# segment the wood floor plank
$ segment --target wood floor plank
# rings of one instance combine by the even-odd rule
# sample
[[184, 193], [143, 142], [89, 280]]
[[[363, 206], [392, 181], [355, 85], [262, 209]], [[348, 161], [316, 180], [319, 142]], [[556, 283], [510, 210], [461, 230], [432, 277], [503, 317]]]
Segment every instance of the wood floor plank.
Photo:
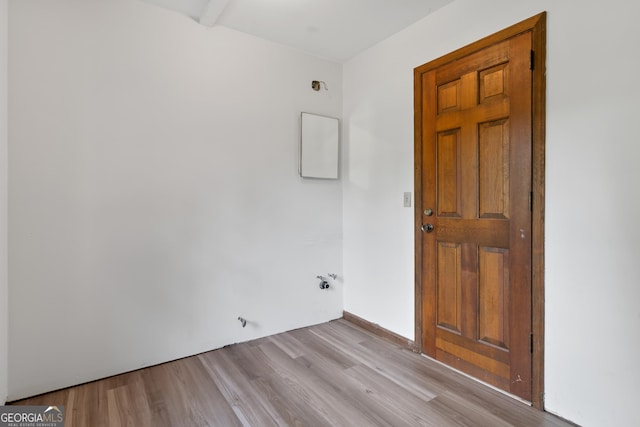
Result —
[[198, 356], [228, 403], [229, 403], [241, 422], [245, 426], [272, 426], [285, 425], [286, 423], [264, 395], [256, 392], [251, 380], [238, 366], [228, 353], [222, 352], [209, 352]]
[[444, 418], [456, 420], [461, 425], [473, 426], [482, 425], [497, 427], [509, 427], [511, 424], [490, 412], [486, 408], [471, 404], [457, 395], [446, 392], [429, 402], [430, 411], [440, 413]]
[[265, 343], [270, 341], [261, 339], [258, 346], [255, 342], [251, 342], [244, 344], [231, 346], [223, 349], [225, 353], [230, 355], [251, 380], [267, 377], [273, 374], [274, 372], [267, 362], [267, 359], [263, 352], [259, 350], [259, 346]]
[[[304, 359], [308, 361], [308, 368], [317, 372], [323, 378], [330, 378], [333, 383], [339, 387], [341, 397], [351, 405], [358, 408], [362, 414], [367, 414], [368, 419], [363, 421], [363, 425], [387, 425], [396, 426], [429, 425], [427, 421], [423, 419], [416, 408], [420, 408], [425, 400], [425, 394], [421, 392], [414, 394], [411, 389], [397, 384], [392, 380], [369, 367], [353, 362], [346, 364], [338, 360], [348, 360], [347, 356], [323, 358], [316, 352], [305, 354]], [[325, 353], [329, 353], [330, 346], [323, 340], [313, 334], [309, 334], [310, 338], [304, 342], [308, 344], [310, 340], [315, 338], [318, 342], [313, 348], [326, 346]], [[337, 354], [344, 354], [343, 349], [334, 347], [333, 352]], [[360, 341], [360, 346], [372, 337], [362, 337], [366, 341]], [[342, 369], [342, 375], [336, 375], [336, 369]], [[426, 400], [432, 398], [427, 395]], [[402, 399], [397, 398], [402, 395]]]
[[178, 386], [177, 398], [182, 398], [180, 405], [176, 405], [182, 410], [181, 423], [174, 419], [173, 426], [216, 426], [220, 425], [229, 426], [241, 426], [242, 424], [200, 361], [197, 357], [183, 359], [179, 362], [168, 365], [171, 369], [172, 383]]
[[261, 350], [268, 356], [269, 362], [278, 375], [278, 379], [282, 379], [295, 393], [298, 398], [303, 399], [308, 410], [319, 414], [331, 425], [348, 425], [350, 419], [359, 415], [352, 407], [336, 396], [336, 388], [332, 383], [314, 373], [306, 367], [292, 360], [274, 344], [270, 343], [259, 346]]
[[270, 337], [269, 341], [275, 344], [291, 358], [294, 359], [303, 355], [305, 352], [303, 348], [298, 340], [293, 339], [296, 335], [298, 331], [291, 331], [291, 334], [280, 334]]
[[335, 391], [334, 392], [337, 398], [344, 404], [348, 405], [352, 411], [356, 411], [358, 415], [357, 419], [364, 425], [387, 426], [400, 427], [404, 424], [399, 423], [395, 412], [377, 404], [376, 400], [370, 398], [369, 394], [373, 392], [367, 385], [364, 385], [355, 380], [349, 375], [348, 370], [342, 371], [340, 375], [335, 375], [324, 361], [314, 359], [312, 355], [307, 355], [299, 358], [295, 361], [302, 364], [322, 377], [326, 377]]
[[[360, 344], [374, 338], [365, 336], [365, 340], [351, 345], [344, 350], [361, 364], [370, 368], [377, 373], [400, 385], [405, 389], [422, 396], [424, 400], [429, 400], [435, 397], [440, 393], [446, 391], [446, 387], [437, 382], [434, 382], [427, 376], [421, 374], [422, 363], [415, 363], [414, 366], [394, 363], [389, 363], [390, 357], [386, 357], [381, 353], [376, 353], [372, 352]], [[345, 330], [339, 331], [331, 329], [321, 333], [316, 331], [312, 331], [334, 346], [338, 346], [342, 343], [344, 339], [349, 339], [348, 335], [351, 331]], [[393, 348], [401, 355], [407, 354], [416, 355], [393, 345], [388, 344]], [[341, 334], [346, 332], [347, 336], [341, 336]]]
[[170, 426], [169, 421], [170, 419], [168, 406], [166, 401], [169, 397], [169, 392], [163, 389], [163, 385], [166, 378], [165, 370], [160, 366], [149, 369], [144, 369], [140, 371], [141, 378], [143, 382], [152, 421], [152, 425], [159, 427], [166, 427]]
[[262, 426], [391, 426], [395, 427], [416, 426], [568, 427], [572, 424], [519, 402], [424, 357], [383, 339], [345, 320], [339, 320], [226, 347], [218, 350], [15, 402], [21, 405], [65, 405], [66, 427], [101, 427]]
[[[338, 357], [334, 355], [327, 357], [328, 351], [319, 352], [307, 351], [304, 355], [296, 358], [295, 362], [299, 364], [305, 369], [311, 371], [322, 381], [326, 383], [322, 388], [324, 392], [334, 394], [339, 401], [341, 405], [348, 405], [349, 412], [355, 411], [363, 425], [391, 426], [398, 427], [404, 424], [399, 423], [396, 411], [388, 411], [368, 395], [373, 392], [369, 386], [358, 381], [349, 375], [349, 371], [360, 366], [352, 363], [347, 364], [351, 368], [345, 368], [346, 356]], [[338, 355], [342, 353], [339, 349], [332, 349]], [[340, 410], [339, 406], [333, 410]], [[386, 394], [390, 389], [385, 389]], [[324, 344], [320, 340], [318, 344]], [[307, 338], [312, 339], [313, 335]]]
[[316, 335], [312, 333], [307, 329], [293, 331], [293, 334], [287, 334], [290, 341], [292, 341], [292, 345], [304, 348], [303, 355], [316, 354], [331, 362], [339, 369], [346, 369], [355, 366], [358, 362], [353, 358], [339, 348], [334, 346], [327, 345], [326, 341], [321, 339]]
[[136, 381], [128, 385], [125, 385], [113, 388], [107, 390], [107, 409], [109, 424], [116, 427], [133, 427], [152, 424], [152, 415], [147, 401], [147, 397], [144, 391], [144, 386], [141, 381]]
[[[372, 406], [376, 412], [379, 412], [386, 422], [393, 426], [403, 426], [430, 425], [422, 408], [428, 400], [424, 400], [403, 388], [384, 376], [376, 375], [370, 368], [360, 365], [349, 369], [346, 373], [349, 379], [359, 385], [364, 392], [367, 401], [370, 401]], [[403, 396], [399, 400], [398, 396]]]

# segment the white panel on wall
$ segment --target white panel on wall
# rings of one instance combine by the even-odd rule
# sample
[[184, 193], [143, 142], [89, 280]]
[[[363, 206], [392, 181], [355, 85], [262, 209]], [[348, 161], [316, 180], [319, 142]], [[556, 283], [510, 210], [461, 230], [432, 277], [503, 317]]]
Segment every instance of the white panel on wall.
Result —
[[[316, 275], [342, 271], [342, 192], [340, 181], [303, 181], [298, 175], [298, 112], [308, 110], [335, 117], [341, 117], [341, 65], [220, 27], [209, 29], [173, 13], [142, 2], [86, 0], [12, 2], [10, 13], [10, 237], [10, 399], [15, 399], [170, 360], [246, 340], [338, 318], [342, 313], [342, 291], [337, 281], [329, 292], [318, 289]], [[320, 77], [335, 89], [321, 95], [309, 89], [308, 81]], [[242, 329], [238, 315], [250, 322]], [[41, 350], [46, 347], [46, 364]]]
[[337, 179], [339, 175], [338, 173], [339, 161], [339, 119], [302, 112], [300, 119], [300, 175], [304, 178]]
[[344, 207], [344, 309], [407, 337], [414, 338], [413, 212], [399, 207], [398, 195], [413, 184], [413, 68], [545, 10], [548, 14], [546, 221], [546, 319], [545, 378], [546, 408], [583, 426], [634, 425], [640, 417], [640, 368], [636, 360], [640, 349], [640, 293], [635, 266], [640, 255], [638, 219], [640, 215], [640, 169], [635, 166], [640, 156], [634, 117], [640, 88], [632, 83], [640, 66], [640, 58], [633, 54], [640, 30], [635, 21], [640, 14], [639, 4], [617, 0], [606, 5], [575, 0], [560, 2], [551, 1], [497, 0], [484, 1], [458, 0], [344, 64], [343, 124], [345, 162], [343, 199]]

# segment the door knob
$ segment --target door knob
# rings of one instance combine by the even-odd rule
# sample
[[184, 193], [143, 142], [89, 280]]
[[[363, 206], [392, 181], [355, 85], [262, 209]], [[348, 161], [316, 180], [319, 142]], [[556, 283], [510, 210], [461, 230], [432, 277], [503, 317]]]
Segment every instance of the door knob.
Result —
[[434, 228], [433, 224], [429, 224], [424, 224], [421, 226], [421, 230], [424, 232], [431, 233], [434, 229]]

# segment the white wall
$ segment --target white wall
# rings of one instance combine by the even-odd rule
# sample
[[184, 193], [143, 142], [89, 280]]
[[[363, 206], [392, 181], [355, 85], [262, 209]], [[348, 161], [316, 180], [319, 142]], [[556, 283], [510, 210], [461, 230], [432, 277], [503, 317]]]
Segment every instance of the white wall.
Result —
[[8, 367], [7, 363], [8, 353], [8, 275], [7, 271], [8, 255], [7, 217], [8, 213], [7, 200], [8, 196], [7, 127], [8, 116], [7, 89], [8, 30], [8, 0], [0, 0], [0, 405], [4, 404], [6, 400], [8, 387]]
[[620, 0], [607, 3], [578, 1], [458, 0], [346, 63], [344, 69], [343, 129], [346, 141], [345, 179], [343, 192], [344, 266], [344, 309], [410, 338], [414, 338], [414, 285], [413, 210], [402, 208], [402, 192], [413, 189], [413, 68], [540, 12], [548, 10], [546, 260], [546, 408], [584, 426], [633, 425], [640, 417], [640, 368], [637, 361], [640, 353], [640, 290], [637, 267], [640, 256], [640, 186], [640, 168], [636, 167], [640, 154], [636, 124], [640, 89], [636, 83], [640, 60], [636, 53], [640, 30], [635, 21], [640, 12], [639, 4]]
[[[340, 280], [328, 291], [320, 291], [316, 274], [342, 273], [342, 182], [302, 180], [297, 174], [299, 112], [306, 111], [341, 117], [341, 66], [225, 28], [207, 29], [186, 18], [145, 3], [125, 0], [30, 0], [11, 3], [9, 45], [10, 113], [9, 151], [10, 349], [9, 398], [15, 399], [259, 337], [340, 317], [342, 308]], [[312, 92], [309, 83], [315, 79], [326, 81], [330, 91]], [[244, 330], [236, 318], [241, 315], [250, 321]]]

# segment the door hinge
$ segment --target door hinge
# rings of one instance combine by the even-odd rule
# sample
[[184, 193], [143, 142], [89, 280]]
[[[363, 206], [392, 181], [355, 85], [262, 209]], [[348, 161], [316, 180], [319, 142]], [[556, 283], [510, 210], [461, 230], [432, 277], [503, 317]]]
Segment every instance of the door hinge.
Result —
[[533, 192], [530, 192], [529, 195], [529, 209], [532, 213], [533, 209]]
[[530, 352], [532, 355], [533, 351], [534, 341], [533, 337], [533, 333], [531, 333], [530, 336]]
[[535, 66], [535, 53], [532, 49], [530, 52], [530, 70], [534, 70]]

